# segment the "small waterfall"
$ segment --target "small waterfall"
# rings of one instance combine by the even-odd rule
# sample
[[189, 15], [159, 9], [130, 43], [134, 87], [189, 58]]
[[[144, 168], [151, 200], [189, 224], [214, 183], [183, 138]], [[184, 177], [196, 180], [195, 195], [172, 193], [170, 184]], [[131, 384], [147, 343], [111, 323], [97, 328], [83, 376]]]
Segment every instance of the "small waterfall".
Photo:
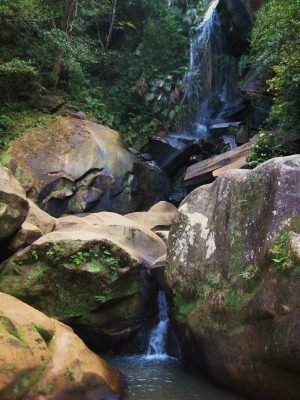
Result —
[[158, 324], [154, 327], [150, 333], [148, 346], [147, 353], [147, 358], [164, 358], [168, 357], [166, 351], [166, 347], [168, 330], [169, 326], [168, 307], [167, 299], [165, 294], [163, 291], [159, 291], [158, 296], [159, 320]]
[[192, 132], [198, 138], [205, 137], [208, 132], [208, 127], [213, 123], [219, 123], [225, 121], [222, 114], [227, 105], [236, 98], [238, 91], [235, 81], [235, 74], [236, 66], [235, 62], [226, 52], [226, 45], [218, 8], [220, 0], [209, 0], [207, 10], [197, 28], [194, 36], [191, 40], [190, 49], [190, 62], [188, 70], [183, 79], [183, 83], [186, 89], [186, 95], [185, 99], [189, 107], [190, 113], [186, 117], [180, 130]]

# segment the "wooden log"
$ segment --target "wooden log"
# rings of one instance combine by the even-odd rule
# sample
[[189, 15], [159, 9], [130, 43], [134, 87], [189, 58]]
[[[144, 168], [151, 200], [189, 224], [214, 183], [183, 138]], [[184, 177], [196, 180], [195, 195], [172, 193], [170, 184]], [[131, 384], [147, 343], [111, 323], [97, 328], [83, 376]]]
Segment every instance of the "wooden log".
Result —
[[[245, 158], [249, 155], [251, 145], [254, 143], [250, 142], [233, 150], [224, 153], [206, 160], [200, 162], [189, 167], [187, 170], [184, 181], [186, 185], [191, 181], [194, 185], [197, 180], [199, 180], [199, 182], [203, 181], [202, 177], [210, 175], [214, 176], [214, 171], [222, 169], [227, 166], [229, 167], [226, 170], [233, 168], [239, 168], [235, 165], [245, 164]], [[232, 168], [229, 164], [233, 164]]]
[[226, 166], [225, 166], [214, 171], [213, 172], [213, 177], [215, 177], [215, 178], [223, 174], [232, 169], [240, 169], [246, 166], [247, 164], [246, 160], [246, 156], [242, 156], [242, 157], [231, 163]]

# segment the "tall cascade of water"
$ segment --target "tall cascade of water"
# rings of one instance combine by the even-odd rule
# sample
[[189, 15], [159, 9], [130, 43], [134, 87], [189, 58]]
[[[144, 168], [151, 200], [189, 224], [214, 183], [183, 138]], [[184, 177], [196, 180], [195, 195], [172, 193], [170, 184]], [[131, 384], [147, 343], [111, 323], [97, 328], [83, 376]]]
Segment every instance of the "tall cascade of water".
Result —
[[149, 338], [149, 342], [147, 352], [147, 357], [155, 357], [162, 358], [167, 357], [166, 348], [168, 330], [169, 324], [168, 309], [168, 305], [166, 296], [163, 291], [159, 291], [158, 296], [159, 321], [160, 322], [151, 330]]
[[200, 138], [206, 135], [208, 126], [213, 122], [218, 123], [226, 121], [220, 112], [237, 97], [238, 90], [235, 81], [235, 66], [233, 60], [226, 53], [226, 44], [218, 9], [220, 0], [208, 0], [208, 8], [197, 28], [194, 36], [191, 40], [190, 49], [190, 62], [189, 67], [183, 79], [183, 83], [186, 89], [186, 101], [191, 111], [184, 122], [183, 130], [191, 132], [191, 130], [196, 137]]

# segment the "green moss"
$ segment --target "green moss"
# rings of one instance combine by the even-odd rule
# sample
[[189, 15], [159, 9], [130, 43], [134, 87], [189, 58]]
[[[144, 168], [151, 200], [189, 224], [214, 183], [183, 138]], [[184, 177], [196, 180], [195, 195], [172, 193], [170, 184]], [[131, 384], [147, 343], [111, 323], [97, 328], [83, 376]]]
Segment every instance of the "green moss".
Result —
[[13, 111], [9, 109], [1, 108], [0, 129], [0, 149], [7, 150], [1, 154], [1, 158], [0, 160], [1, 164], [6, 165], [9, 163], [11, 158], [9, 149], [9, 145], [11, 141], [18, 138], [23, 135], [26, 131], [33, 129], [40, 133], [41, 129], [42, 128], [50, 123], [58, 117], [53, 115], [43, 113], [34, 109], [29, 109], [28, 104], [24, 104], [24, 108], [18, 111]]
[[96, 273], [103, 272], [107, 277], [109, 282], [112, 282], [117, 279], [118, 275], [117, 276], [116, 270], [118, 267], [118, 260], [112, 254], [108, 249], [104, 249], [100, 250], [94, 246], [89, 249], [78, 251], [68, 258], [67, 264], [80, 266], [81, 268], [84, 267], [87, 271]]
[[30, 182], [31, 178], [27, 175], [26, 174], [18, 164], [15, 171], [15, 176], [19, 182], [23, 185], [24, 185], [29, 182]]
[[37, 368], [25, 371], [21, 373], [18, 379], [14, 382], [13, 383], [11, 387], [7, 388], [8, 393], [13, 393], [17, 395], [19, 395], [23, 393], [28, 391], [30, 389], [36, 384], [43, 373], [44, 371], [44, 367], [42, 366], [37, 367]]
[[38, 281], [44, 277], [48, 269], [48, 267], [47, 265], [40, 262], [34, 265], [30, 274], [29, 279], [32, 281]]
[[271, 246], [270, 252], [272, 259], [272, 266], [276, 269], [278, 269], [285, 270], [293, 267], [293, 264], [289, 257], [288, 252], [287, 244], [288, 240], [288, 234], [286, 230], [284, 230], [276, 239], [273, 243], [272, 248]]
[[[131, 296], [139, 290], [133, 285], [140, 272], [139, 264], [133, 260], [121, 248], [116, 248], [114, 254], [109, 243], [82, 244], [82, 241], [69, 241], [47, 245], [36, 250], [34, 246], [20, 257], [12, 259], [5, 265], [0, 277], [0, 290], [19, 298], [52, 317], [62, 320], [69, 317], [81, 317], [98, 308], [104, 302], [113, 301], [121, 297]], [[119, 278], [118, 270], [123, 268], [127, 271]], [[121, 287], [120, 282], [127, 282], [125, 286]], [[22, 266], [20, 266], [20, 260], [22, 260]]]
[[32, 322], [31, 325], [34, 330], [40, 335], [48, 347], [54, 336], [54, 331], [48, 331], [43, 328], [40, 326]]
[[269, 251], [271, 258], [271, 264], [274, 269], [280, 272], [281, 271], [283, 272], [292, 268], [297, 268], [298, 266], [294, 264], [289, 255], [288, 244], [288, 236], [291, 231], [296, 233], [300, 233], [300, 215], [296, 215], [298, 216], [293, 217], [289, 220], [287, 225], [285, 226], [277, 237], [273, 242], [271, 247]]
[[253, 297], [255, 292], [246, 292], [245, 290], [232, 288], [233, 289], [229, 289], [226, 293], [225, 300], [227, 305], [231, 311], [241, 311], [249, 302]]
[[176, 307], [177, 313], [177, 317], [179, 317], [179, 319], [183, 319], [185, 320], [193, 309], [197, 306], [197, 300], [195, 299], [189, 299], [177, 292], [174, 292], [173, 302], [175, 307]]
[[0, 164], [4, 166], [8, 166], [12, 158], [10, 150], [5, 151], [7, 152], [1, 152], [0, 155]]
[[11, 321], [11, 320], [4, 316], [0, 316], [0, 330], [2, 330], [8, 333], [17, 339], [23, 347], [25, 347], [30, 350], [30, 346], [29, 345], [25, 339], [22, 331], [15, 326]]

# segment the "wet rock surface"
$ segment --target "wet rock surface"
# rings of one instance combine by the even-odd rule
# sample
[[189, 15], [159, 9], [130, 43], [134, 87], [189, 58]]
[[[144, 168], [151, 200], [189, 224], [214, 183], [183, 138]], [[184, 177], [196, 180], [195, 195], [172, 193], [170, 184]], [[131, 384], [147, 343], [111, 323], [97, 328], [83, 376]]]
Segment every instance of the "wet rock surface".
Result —
[[237, 170], [224, 174], [212, 184], [198, 188], [187, 197], [179, 209], [178, 215], [172, 226], [168, 245], [169, 249], [166, 267], [167, 286], [173, 301], [172, 313], [188, 363], [195, 366], [217, 383], [229, 387], [255, 399], [299, 399], [300, 389], [300, 329], [299, 298], [300, 282], [298, 244], [300, 205], [300, 156], [292, 156], [270, 160], [252, 171]]

